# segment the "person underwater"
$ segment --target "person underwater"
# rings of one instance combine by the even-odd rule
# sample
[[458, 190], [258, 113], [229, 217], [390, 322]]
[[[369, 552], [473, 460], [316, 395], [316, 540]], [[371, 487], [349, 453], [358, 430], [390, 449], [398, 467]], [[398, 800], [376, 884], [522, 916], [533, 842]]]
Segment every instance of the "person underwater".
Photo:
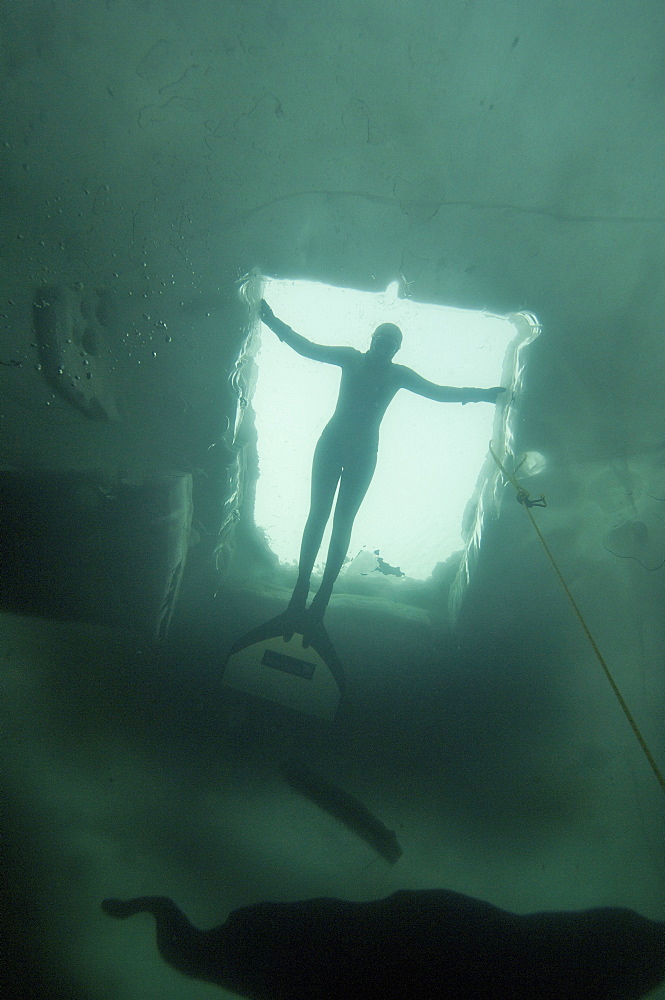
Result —
[[[392, 361], [402, 343], [402, 331], [393, 323], [383, 323], [374, 330], [368, 350], [364, 353], [350, 347], [321, 345], [310, 341], [277, 318], [266, 301], [260, 299], [259, 318], [280, 340], [302, 356], [321, 363], [335, 365], [341, 369], [339, 394], [333, 415], [321, 433], [313, 456], [310, 508], [302, 539], [297, 580], [285, 615], [298, 631], [304, 618], [308, 633], [321, 622], [348, 551], [354, 520], [370, 484], [376, 467], [380, 424], [389, 404], [401, 388], [435, 401], [460, 403], [479, 402], [496, 403], [504, 387], [480, 388], [443, 386], [430, 382], [409, 368]], [[321, 584], [307, 610], [311, 576], [338, 486], [330, 543]]]

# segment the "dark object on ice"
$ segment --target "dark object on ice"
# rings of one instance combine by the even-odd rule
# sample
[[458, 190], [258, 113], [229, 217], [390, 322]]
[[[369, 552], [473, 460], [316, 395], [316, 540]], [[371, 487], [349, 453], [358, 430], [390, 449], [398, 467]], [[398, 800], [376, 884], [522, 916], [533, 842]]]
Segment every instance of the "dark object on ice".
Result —
[[335, 718], [345, 683], [342, 667], [334, 647], [322, 622], [310, 620], [305, 611], [298, 617], [287, 611], [259, 626], [240, 638], [231, 649], [223, 669], [224, 683], [249, 695], [282, 704], [301, 712], [331, 721]]
[[395, 864], [402, 854], [402, 850], [398, 842], [394, 831], [390, 830], [378, 819], [357, 799], [327, 779], [297, 764], [288, 763], [282, 765], [282, 771], [286, 780], [291, 787], [337, 819], [365, 841], [390, 863]]
[[373, 571], [373, 572], [378, 571], [385, 575], [394, 575], [398, 577], [402, 577], [406, 575], [401, 571], [400, 567], [395, 567], [386, 562], [379, 554], [378, 551], [374, 551], [377, 558], [377, 565]]
[[141, 897], [126, 901], [107, 899], [101, 904], [106, 913], [119, 919], [143, 912], [153, 913], [157, 924], [157, 944], [164, 959], [184, 974], [216, 984], [254, 1000], [322, 1000], [375, 997], [385, 1000], [441, 1000], [638, 1000], [665, 979], [665, 926], [623, 908], [517, 915], [476, 899], [444, 890], [399, 891], [382, 900], [358, 903], [326, 898], [289, 903], [260, 903], [233, 911], [224, 925], [205, 932], [194, 927], [169, 897]]
[[108, 293], [102, 290], [86, 292], [79, 286], [75, 289], [62, 285], [40, 287], [34, 296], [33, 307], [34, 327], [44, 376], [55, 391], [77, 409], [91, 419], [106, 421], [118, 418], [113, 391], [113, 381], [109, 365], [104, 356], [104, 328], [108, 322], [109, 310]]

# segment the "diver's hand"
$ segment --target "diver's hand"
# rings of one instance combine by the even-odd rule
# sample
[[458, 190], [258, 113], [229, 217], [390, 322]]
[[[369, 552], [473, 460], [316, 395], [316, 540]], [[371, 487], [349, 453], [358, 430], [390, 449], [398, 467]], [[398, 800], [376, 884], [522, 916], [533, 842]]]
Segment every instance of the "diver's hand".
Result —
[[[288, 342], [293, 346], [293, 339], [307, 343], [303, 338], [299, 338], [290, 327], [274, 315], [272, 310], [264, 299], [261, 299], [259, 305], [259, 314], [261, 321], [271, 329], [276, 335], [280, 341], [284, 341], [287, 336], [290, 338]], [[299, 350], [296, 346], [294, 349]]]
[[259, 314], [261, 321], [270, 327], [275, 320], [275, 316], [272, 310], [265, 300], [261, 298], [259, 306]]

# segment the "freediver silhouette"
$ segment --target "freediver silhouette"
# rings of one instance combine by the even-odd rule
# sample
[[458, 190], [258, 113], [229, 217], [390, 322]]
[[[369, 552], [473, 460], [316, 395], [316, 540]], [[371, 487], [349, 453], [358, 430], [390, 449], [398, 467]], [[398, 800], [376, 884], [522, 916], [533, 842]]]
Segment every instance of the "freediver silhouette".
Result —
[[207, 931], [197, 929], [169, 897], [140, 897], [128, 900], [106, 899], [101, 905], [108, 915], [120, 919], [147, 912], [155, 917], [158, 948], [164, 960], [183, 974], [217, 985], [252, 1000], [327, 1000], [331, 998], [380, 997], [384, 1000], [409, 998], [467, 1000], [639, 1000], [665, 979], [665, 923], [652, 921], [630, 910], [615, 908], [517, 914], [472, 897], [445, 890], [400, 890], [383, 899], [360, 902], [329, 898], [257, 903], [232, 911], [224, 924]]
[[[341, 367], [341, 380], [335, 411], [321, 434], [315, 449], [312, 468], [310, 508], [301, 543], [298, 577], [285, 616], [298, 629], [304, 616], [308, 633], [322, 622], [335, 583], [348, 551], [354, 520], [372, 479], [376, 465], [380, 424], [389, 404], [400, 388], [438, 402], [488, 402], [494, 404], [504, 388], [455, 388], [430, 382], [409, 368], [392, 362], [402, 343], [402, 331], [392, 323], [379, 324], [372, 335], [369, 349], [364, 353], [350, 347], [326, 346], [311, 342], [276, 317], [265, 299], [260, 299], [259, 318], [285, 343], [304, 358]], [[321, 584], [305, 614], [312, 572], [339, 483], [333, 518], [333, 528]]]

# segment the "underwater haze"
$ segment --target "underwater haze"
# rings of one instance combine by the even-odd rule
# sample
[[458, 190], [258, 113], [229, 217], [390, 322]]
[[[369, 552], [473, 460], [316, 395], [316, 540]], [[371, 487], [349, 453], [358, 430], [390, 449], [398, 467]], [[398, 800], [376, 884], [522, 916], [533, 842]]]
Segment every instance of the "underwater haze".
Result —
[[[157, 950], [153, 917], [126, 915], [114, 900], [169, 896], [198, 928], [213, 928], [239, 907], [329, 897], [364, 903], [404, 890], [447, 889], [518, 914], [625, 907], [654, 922], [665, 922], [665, 186], [663, 130], [665, 7], [661, 0], [410, 0], [316, 2], [215, 0], [6, 0], [0, 7], [0, 717], [3, 996], [76, 1000], [233, 997], [233, 988], [171, 968]], [[298, 570], [269, 549], [271, 523], [254, 521], [254, 501], [272, 426], [326, 423], [335, 399], [306, 400], [285, 383], [269, 418], [255, 421], [252, 401], [261, 378], [258, 304], [268, 279], [313, 282], [372, 294], [394, 287], [412, 303], [485, 313], [533, 326], [504, 364], [498, 404], [416, 401], [432, 424], [410, 434], [410, 450], [443, 486], [428, 488], [410, 471], [406, 502], [387, 486], [366, 495], [365, 518], [423, 501], [440, 516], [465, 451], [464, 420], [478, 406], [494, 413], [493, 450], [482, 457], [459, 529], [465, 544], [423, 578], [381, 540], [349, 554], [325, 614], [326, 644], [307, 652], [277, 636], [263, 663], [247, 635], [286, 610]], [[520, 996], [576, 1000], [593, 995], [590, 981], [566, 975], [543, 991], [531, 981]], [[316, 304], [300, 318], [273, 302], [278, 318], [314, 343], [322, 342]], [[439, 381], [455, 366], [429, 347], [417, 374]], [[352, 320], [338, 342], [365, 352], [374, 327]], [[489, 970], [487, 996], [503, 997], [490, 949], [479, 945], [471, 959]], [[441, 540], [415, 522], [414, 567]], [[404, 484], [404, 470], [379, 447], [382, 481]], [[281, 464], [305, 503], [311, 487], [287, 455]], [[418, 994], [397, 962], [396, 995]], [[624, 985], [616, 997], [644, 996], [647, 987]], [[442, 462], [438, 443], [453, 437], [452, 458]], [[619, 927], [617, 953], [633, 938]]]

